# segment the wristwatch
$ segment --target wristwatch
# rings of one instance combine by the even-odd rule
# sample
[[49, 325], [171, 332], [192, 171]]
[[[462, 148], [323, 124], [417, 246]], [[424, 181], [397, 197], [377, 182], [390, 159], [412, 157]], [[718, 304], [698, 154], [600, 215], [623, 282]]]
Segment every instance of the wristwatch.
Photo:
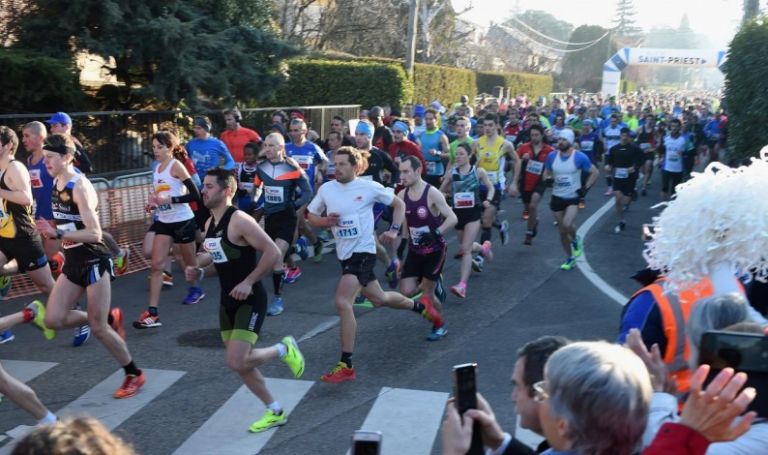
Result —
[[390, 230], [395, 231], [399, 231], [402, 225], [394, 223], [390, 226]]

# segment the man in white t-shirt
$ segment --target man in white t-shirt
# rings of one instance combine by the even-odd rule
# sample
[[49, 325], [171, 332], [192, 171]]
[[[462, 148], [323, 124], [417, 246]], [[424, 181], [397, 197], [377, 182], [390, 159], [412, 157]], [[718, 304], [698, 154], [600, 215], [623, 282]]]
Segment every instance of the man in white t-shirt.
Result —
[[356, 376], [351, 360], [355, 342], [357, 323], [352, 309], [355, 297], [359, 291], [377, 307], [382, 306], [398, 309], [411, 310], [423, 316], [437, 326], [442, 326], [442, 317], [432, 304], [428, 296], [424, 295], [415, 301], [396, 292], [384, 292], [372, 271], [376, 262], [376, 250], [373, 208], [374, 202], [391, 206], [394, 211], [393, 220], [390, 229], [380, 235], [381, 242], [394, 242], [397, 238], [405, 213], [405, 203], [390, 190], [376, 182], [357, 178], [363, 167], [363, 159], [359, 151], [351, 147], [341, 147], [334, 155], [336, 179], [321, 186], [308, 208], [308, 220], [313, 226], [331, 229], [335, 238], [337, 255], [342, 267], [342, 275], [336, 291], [336, 308], [341, 319], [341, 331], [342, 349], [341, 359], [331, 371], [320, 378], [325, 382], [336, 383], [353, 380]]

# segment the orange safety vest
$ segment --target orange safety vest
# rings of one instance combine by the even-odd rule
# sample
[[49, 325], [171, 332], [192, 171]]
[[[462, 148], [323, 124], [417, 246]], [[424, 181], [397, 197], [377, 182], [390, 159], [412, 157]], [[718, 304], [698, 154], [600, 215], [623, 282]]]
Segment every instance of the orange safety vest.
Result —
[[692, 373], [689, 366], [690, 350], [690, 345], [686, 335], [685, 328], [693, 305], [698, 301], [713, 295], [713, 287], [710, 279], [706, 277], [694, 285], [681, 291], [677, 294], [670, 292], [666, 293], [662, 285], [666, 278], [661, 277], [655, 282], [637, 291], [632, 297], [633, 298], [642, 292], [650, 292], [654, 298], [661, 313], [663, 328], [667, 342], [665, 352], [662, 353], [664, 362], [667, 364], [669, 377], [676, 382], [678, 393], [687, 393]]

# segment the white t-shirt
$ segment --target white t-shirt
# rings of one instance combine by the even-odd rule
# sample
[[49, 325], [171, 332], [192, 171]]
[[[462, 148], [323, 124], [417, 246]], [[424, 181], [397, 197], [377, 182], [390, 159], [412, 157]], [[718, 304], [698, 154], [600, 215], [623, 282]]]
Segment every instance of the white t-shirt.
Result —
[[391, 188], [386, 188], [377, 182], [356, 178], [345, 185], [334, 180], [322, 185], [308, 207], [309, 213], [320, 216], [325, 210], [328, 214], [335, 213], [340, 217], [338, 225], [332, 228], [336, 243], [337, 256], [339, 260], [345, 260], [351, 257], [353, 253], [376, 253], [373, 207], [374, 203], [391, 204], [395, 196], [394, 192]]
[[685, 150], [686, 144], [686, 137], [681, 133], [677, 138], [673, 138], [671, 135], [667, 135], [664, 140], [664, 142], [666, 149], [663, 168], [665, 171], [678, 173], [683, 171], [682, 155]]

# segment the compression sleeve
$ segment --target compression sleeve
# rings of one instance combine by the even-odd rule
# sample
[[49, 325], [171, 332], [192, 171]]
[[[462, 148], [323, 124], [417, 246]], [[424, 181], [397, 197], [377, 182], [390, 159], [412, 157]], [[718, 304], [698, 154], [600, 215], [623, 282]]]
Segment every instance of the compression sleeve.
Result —
[[182, 182], [188, 190], [188, 194], [180, 196], [175, 196], [171, 197], [171, 203], [178, 203], [201, 202], [200, 192], [195, 184], [191, 178], [187, 178]]

